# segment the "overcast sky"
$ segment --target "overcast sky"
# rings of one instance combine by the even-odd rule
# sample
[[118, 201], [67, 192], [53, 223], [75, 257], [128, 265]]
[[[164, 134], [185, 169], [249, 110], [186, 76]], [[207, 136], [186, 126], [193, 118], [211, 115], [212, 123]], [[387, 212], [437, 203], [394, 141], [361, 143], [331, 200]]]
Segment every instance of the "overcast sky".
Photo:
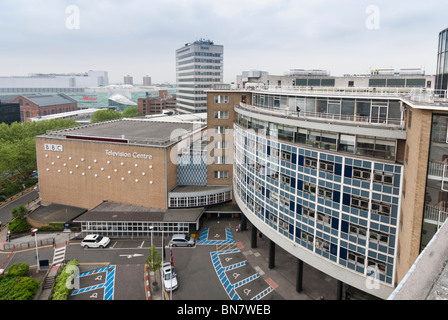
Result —
[[152, 83], [175, 82], [175, 50], [188, 43], [204, 37], [224, 46], [224, 82], [229, 83], [245, 70], [262, 70], [276, 75], [283, 74], [291, 69], [324, 69], [337, 76], [347, 73], [354, 74], [368, 73], [371, 68], [424, 68], [427, 74], [435, 74], [438, 33], [448, 27], [448, 1], [355, 0], [139, 0], [0, 0], [0, 76], [23, 75], [30, 73], [61, 73], [100, 70], [108, 71], [110, 82], [122, 82], [125, 75], [132, 75], [135, 83], [141, 83], [144, 75], [152, 76]]

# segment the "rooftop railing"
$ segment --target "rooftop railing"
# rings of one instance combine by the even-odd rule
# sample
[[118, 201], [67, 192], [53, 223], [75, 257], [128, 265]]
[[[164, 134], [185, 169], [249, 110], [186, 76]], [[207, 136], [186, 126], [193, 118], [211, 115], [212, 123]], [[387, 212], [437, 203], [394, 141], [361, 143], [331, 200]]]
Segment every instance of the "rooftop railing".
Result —
[[357, 96], [391, 97], [406, 98], [414, 102], [427, 103], [448, 102], [447, 90], [438, 90], [423, 88], [399, 87], [316, 87], [308, 86], [304, 87], [300, 86], [273, 86], [262, 85], [258, 86], [246, 86], [245, 90], [263, 91], [285, 93], [295, 93], [319, 95]]

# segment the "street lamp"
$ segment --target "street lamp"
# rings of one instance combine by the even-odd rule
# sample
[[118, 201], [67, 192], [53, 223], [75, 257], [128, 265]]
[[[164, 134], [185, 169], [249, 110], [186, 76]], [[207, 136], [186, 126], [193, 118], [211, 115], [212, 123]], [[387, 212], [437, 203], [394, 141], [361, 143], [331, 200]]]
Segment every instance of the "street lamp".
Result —
[[37, 237], [37, 233], [38, 229], [37, 228], [33, 228], [35, 229], [32, 229], [32, 231], [34, 234], [35, 240], [36, 254], [37, 266], [39, 272], [40, 270], [39, 259], [38, 252]]

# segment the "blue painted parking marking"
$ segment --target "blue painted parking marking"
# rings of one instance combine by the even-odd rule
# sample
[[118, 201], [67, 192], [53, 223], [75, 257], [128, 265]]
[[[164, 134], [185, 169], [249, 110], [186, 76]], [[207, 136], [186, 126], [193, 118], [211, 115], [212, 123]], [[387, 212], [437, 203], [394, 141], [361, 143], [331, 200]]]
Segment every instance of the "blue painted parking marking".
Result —
[[115, 274], [116, 268], [115, 264], [104, 268], [98, 269], [83, 273], [77, 276], [80, 278], [88, 276], [93, 275], [97, 273], [106, 272], [106, 279], [104, 283], [88, 287], [73, 291], [71, 295], [75, 295], [80, 294], [91, 291], [104, 288], [104, 300], [113, 300], [114, 294]]
[[202, 245], [212, 245], [227, 244], [231, 244], [235, 243], [231, 230], [228, 228], [226, 228], [226, 239], [224, 240], [208, 240], [209, 232], [209, 228], [205, 228], [201, 233], [200, 235], [200, 239], [197, 243], [197, 244]]
[[[231, 283], [227, 276], [226, 272], [243, 266], [247, 264], [247, 261], [238, 262], [238, 263], [224, 267], [221, 263], [221, 260], [219, 259], [219, 255], [240, 252], [240, 249], [235, 249], [231, 250], [211, 252], [211, 260], [220, 281], [231, 300], [242, 300], [235, 290], [235, 289], [259, 278], [261, 276], [257, 273], [234, 284]], [[270, 287], [259, 294], [253, 300], [259, 300], [274, 289]]]

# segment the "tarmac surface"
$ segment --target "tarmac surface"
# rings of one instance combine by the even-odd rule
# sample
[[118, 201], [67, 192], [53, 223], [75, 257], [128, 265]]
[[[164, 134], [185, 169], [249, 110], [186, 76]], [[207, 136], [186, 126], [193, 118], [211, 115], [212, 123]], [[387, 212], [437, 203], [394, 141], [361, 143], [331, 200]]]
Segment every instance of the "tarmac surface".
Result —
[[[329, 276], [309, 266], [304, 263], [303, 278], [303, 287], [301, 292], [297, 292], [296, 285], [297, 259], [276, 245], [275, 254], [275, 264], [273, 268], [269, 268], [269, 239], [264, 236], [257, 238], [257, 248], [251, 248], [251, 226], [249, 222], [246, 231], [238, 232], [235, 228], [242, 222], [238, 219], [223, 219], [209, 218], [202, 227], [201, 230], [207, 229], [211, 230], [214, 234], [224, 229], [231, 230], [231, 235], [234, 241], [234, 247], [237, 251], [232, 257], [234, 263], [240, 262], [246, 260], [247, 264], [238, 269], [238, 272], [244, 275], [245, 273], [250, 274], [252, 268], [259, 276], [258, 286], [274, 289], [261, 299], [268, 300], [336, 300], [337, 290], [337, 281]], [[38, 238], [42, 240], [49, 239], [49, 241], [54, 238], [54, 245], [57, 247], [70, 242], [70, 238], [75, 236], [73, 233], [58, 232], [59, 233], [40, 234]], [[9, 245], [31, 243], [36, 240], [31, 235], [27, 235], [20, 238], [14, 239], [9, 242]], [[149, 288], [149, 292], [150, 299], [154, 300], [165, 299], [161, 297], [161, 290], [154, 292]], [[4, 227], [0, 233], [0, 250], [3, 249], [4, 241], [6, 237], [6, 230]], [[239, 297], [243, 295], [243, 288], [234, 288]], [[227, 266], [226, 261], [221, 257], [219, 261], [223, 268]], [[227, 249], [223, 247], [221, 252]]]

